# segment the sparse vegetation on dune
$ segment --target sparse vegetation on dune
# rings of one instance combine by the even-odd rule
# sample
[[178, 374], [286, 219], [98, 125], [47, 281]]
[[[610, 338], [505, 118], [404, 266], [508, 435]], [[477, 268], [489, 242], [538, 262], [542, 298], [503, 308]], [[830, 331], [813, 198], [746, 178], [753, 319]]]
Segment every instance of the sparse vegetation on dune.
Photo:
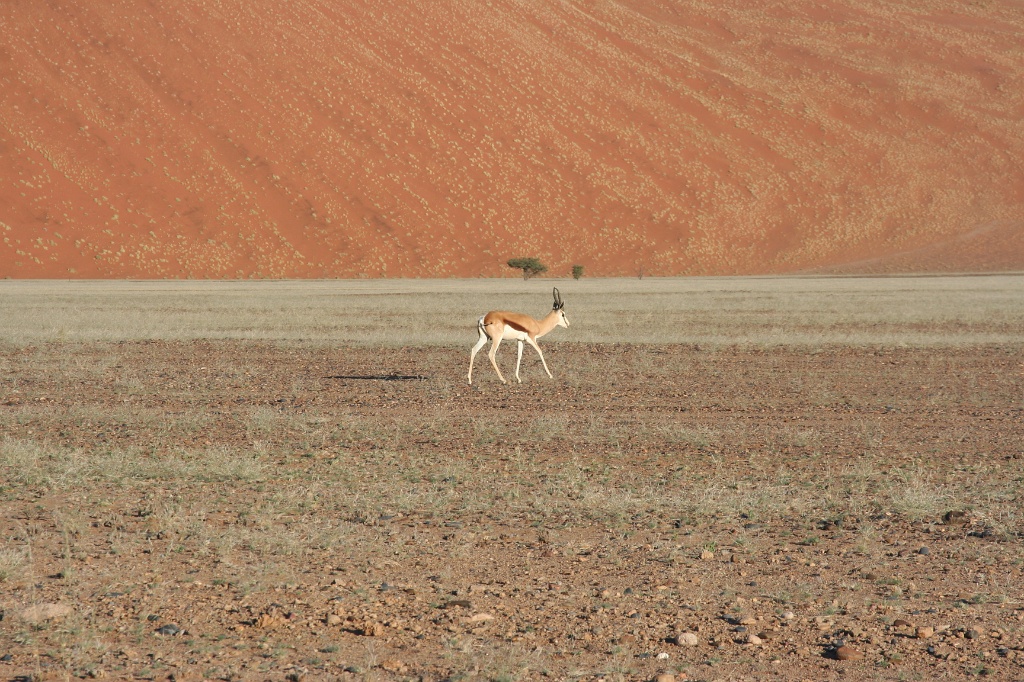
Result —
[[[523, 385], [503, 386], [490, 374], [464, 386], [476, 310], [485, 299], [550, 301], [549, 282], [85, 283], [60, 290], [55, 283], [1, 283], [4, 309], [13, 312], [0, 344], [0, 670], [7, 677], [333, 677], [339, 679], [652, 679], [657, 675], [768, 677], [784, 667], [788, 676], [970, 679], [982, 663], [994, 678], [1018, 678], [1024, 664], [1021, 462], [1021, 354], [1019, 277], [636, 280], [559, 283], [574, 326], [544, 347], [556, 379], [525, 357]], [[468, 324], [422, 341], [422, 322], [464, 311]], [[656, 310], [671, 311], [711, 329], [702, 337], [674, 317], [659, 327]], [[386, 337], [364, 325], [377, 318], [405, 320]], [[87, 310], [92, 327], [74, 331], [73, 310]], [[837, 661], [840, 644], [861, 658]], [[267, 326], [258, 337], [241, 319]], [[629, 340], [629, 330], [658, 337]]]
[[745, 2], [493, 3], [393, 2], [384, 7], [320, 0], [225, 2], [190, 0], [167, 7], [130, 0], [70, 7], [25, 2], [0, 5], [0, 33], [6, 36], [0, 124], [0, 277], [215, 279], [353, 277], [505, 276], [508, 254], [534, 253], [560, 273], [581, 260], [595, 276], [653, 275], [779, 273], [856, 261], [861, 272], [1024, 269], [1020, 207], [1024, 129], [1019, 113], [1024, 69], [1017, 44], [1024, 25], [1015, 0], [957, 4], [928, 0], [860, 4], [801, 0], [771, 7]]

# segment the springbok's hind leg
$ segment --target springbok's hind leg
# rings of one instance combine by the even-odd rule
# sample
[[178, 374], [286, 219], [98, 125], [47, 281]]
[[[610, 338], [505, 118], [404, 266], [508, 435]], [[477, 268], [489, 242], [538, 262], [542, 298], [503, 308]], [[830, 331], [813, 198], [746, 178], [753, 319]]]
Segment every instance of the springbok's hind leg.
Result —
[[493, 341], [488, 356], [492, 365], [503, 384], [507, 383], [500, 371], [496, 362], [496, 353], [501, 341], [501, 336], [497, 336]]
[[522, 340], [518, 340], [517, 345], [517, 359], [515, 375], [518, 383], [522, 383], [520, 376], [520, 368], [524, 345]]
[[486, 334], [481, 329], [478, 341], [471, 351], [471, 358], [468, 375], [468, 383], [472, 385], [472, 376], [475, 357], [481, 348], [485, 345], [487, 338]]

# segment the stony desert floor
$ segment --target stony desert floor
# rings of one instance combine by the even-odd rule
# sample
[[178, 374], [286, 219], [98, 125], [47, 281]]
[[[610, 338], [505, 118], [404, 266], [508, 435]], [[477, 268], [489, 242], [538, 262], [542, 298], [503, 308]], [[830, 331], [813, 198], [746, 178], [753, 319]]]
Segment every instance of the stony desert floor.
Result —
[[[0, 353], [0, 677], [7, 679], [533, 680], [948, 679], [1024, 677], [1024, 591], [1021, 502], [1024, 368], [1019, 347], [809, 349], [546, 343], [553, 381], [527, 353], [521, 385], [502, 386], [481, 357], [472, 387], [465, 385], [468, 348], [305, 347], [295, 344], [153, 341], [4, 347]], [[500, 355], [508, 376], [514, 354], [507, 346]]]

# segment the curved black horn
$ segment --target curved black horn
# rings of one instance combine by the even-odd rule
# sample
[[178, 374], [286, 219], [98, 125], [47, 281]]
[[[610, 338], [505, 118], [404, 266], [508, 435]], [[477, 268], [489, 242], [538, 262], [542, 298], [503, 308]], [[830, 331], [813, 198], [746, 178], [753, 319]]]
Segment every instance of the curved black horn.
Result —
[[563, 307], [563, 303], [561, 298], [560, 293], [557, 288], [553, 288], [553, 295], [554, 299], [553, 308], [557, 310]]

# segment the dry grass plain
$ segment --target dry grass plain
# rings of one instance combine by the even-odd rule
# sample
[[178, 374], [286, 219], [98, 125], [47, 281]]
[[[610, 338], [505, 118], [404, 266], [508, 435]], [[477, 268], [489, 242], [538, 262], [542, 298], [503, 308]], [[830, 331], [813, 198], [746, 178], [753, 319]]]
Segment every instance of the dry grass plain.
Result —
[[[0, 333], [0, 678], [469, 680], [816, 679], [1018, 679], [1024, 675], [1024, 555], [1021, 550], [1024, 422], [1024, 277], [980, 277], [308, 282], [2, 282], [0, 294], [6, 322]], [[552, 283], [561, 289], [571, 323], [540, 342], [556, 378], [548, 380], [527, 348], [521, 385], [503, 386], [479, 357], [474, 387], [464, 385], [476, 317], [491, 307], [546, 312]], [[509, 374], [515, 351], [506, 345], [498, 358]]]

